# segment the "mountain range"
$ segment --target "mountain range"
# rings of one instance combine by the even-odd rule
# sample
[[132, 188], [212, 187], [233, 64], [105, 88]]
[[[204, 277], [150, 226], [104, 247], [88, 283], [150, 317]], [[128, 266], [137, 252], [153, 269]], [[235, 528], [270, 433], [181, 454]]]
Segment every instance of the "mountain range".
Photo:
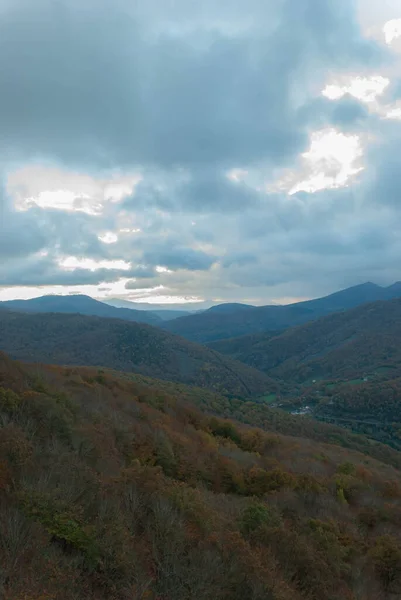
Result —
[[368, 302], [396, 298], [401, 296], [401, 283], [398, 282], [388, 287], [382, 287], [372, 283], [366, 283], [343, 290], [322, 298], [286, 305], [272, 305], [256, 307], [247, 305], [225, 305], [213, 307], [199, 314], [195, 314], [178, 318], [163, 324], [164, 328], [171, 332], [200, 343], [206, 343], [223, 339], [261, 332], [282, 330], [317, 319], [332, 312], [346, 310]]
[[[0, 308], [23, 312], [70, 313], [122, 319], [154, 325], [198, 343], [207, 343], [213, 341], [268, 331], [280, 331], [318, 318], [336, 311], [342, 311], [369, 302], [401, 297], [401, 283], [397, 282], [385, 288], [369, 282], [343, 290], [322, 298], [286, 305], [253, 306], [248, 304], [230, 303], [216, 305], [206, 310], [189, 311], [163, 309], [159, 307], [148, 310], [153, 305], [139, 304], [123, 300], [113, 299], [103, 302], [84, 295], [76, 295], [60, 296], [56, 295], [44, 296], [28, 300], [14, 300], [0, 302]], [[137, 306], [147, 307], [140, 311]]]

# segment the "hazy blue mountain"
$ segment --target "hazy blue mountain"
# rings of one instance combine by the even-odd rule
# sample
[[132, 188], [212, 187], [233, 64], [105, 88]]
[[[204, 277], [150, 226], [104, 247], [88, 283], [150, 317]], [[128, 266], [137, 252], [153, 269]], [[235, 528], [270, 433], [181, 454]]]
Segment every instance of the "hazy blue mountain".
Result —
[[6, 308], [16, 311], [29, 312], [75, 313], [102, 317], [117, 318], [132, 321], [156, 325], [162, 323], [162, 319], [155, 314], [145, 311], [134, 310], [125, 308], [117, 308], [104, 303], [85, 295], [73, 295], [67, 296], [49, 295], [27, 300], [15, 300], [0, 302], [0, 307]]

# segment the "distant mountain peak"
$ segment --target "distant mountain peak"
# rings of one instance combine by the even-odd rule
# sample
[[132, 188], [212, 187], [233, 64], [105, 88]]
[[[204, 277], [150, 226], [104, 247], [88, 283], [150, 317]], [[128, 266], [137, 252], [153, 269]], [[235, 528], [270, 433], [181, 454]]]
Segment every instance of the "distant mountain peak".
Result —
[[0, 308], [4, 308], [22, 312], [35, 313], [69, 313], [103, 317], [116, 318], [128, 321], [133, 321], [142, 322], [155, 325], [161, 323], [161, 319], [155, 314], [145, 311], [140, 311], [124, 308], [117, 308], [109, 305], [84, 294], [75, 294], [73, 295], [48, 295], [26, 300], [16, 300], [0, 302]]

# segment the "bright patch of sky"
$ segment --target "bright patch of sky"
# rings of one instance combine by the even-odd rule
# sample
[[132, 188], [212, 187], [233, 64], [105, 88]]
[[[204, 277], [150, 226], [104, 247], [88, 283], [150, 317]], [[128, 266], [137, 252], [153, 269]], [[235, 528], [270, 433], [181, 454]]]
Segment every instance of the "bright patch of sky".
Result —
[[99, 240], [106, 244], [112, 244], [117, 242], [118, 241], [118, 237], [114, 232], [108, 231], [98, 236]]
[[66, 270], [87, 269], [85, 270], [95, 271], [101, 269], [129, 270], [131, 267], [130, 263], [123, 260], [103, 260], [95, 261], [94, 259], [86, 258], [79, 258], [74, 256], [71, 256], [60, 259], [58, 262], [59, 266]]
[[401, 107], [399, 106], [391, 109], [386, 112], [386, 118], [391, 119], [401, 119]]
[[389, 45], [393, 43], [393, 41], [400, 37], [401, 37], [401, 18], [393, 19], [385, 23], [383, 30], [385, 38], [386, 43]]
[[348, 82], [339, 82], [327, 85], [322, 92], [324, 96], [332, 100], [336, 100], [342, 98], [345, 94], [349, 94], [359, 100], [366, 102], [372, 102], [385, 91], [390, 82], [388, 78], [380, 76], [373, 76], [369, 77], [354, 77], [348, 80]]
[[29, 299], [46, 295], [63, 295], [84, 294], [101, 300], [103, 299], [120, 297], [133, 302], [163, 305], [180, 305], [201, 303], [205, 300], [201, 297], [191, 296], [173, 296], [159, 293], [167, 289], [161, 285], [143, 290], [131, 290], [127, 293], [126, 285], [129, 280], [124, 278], [111, 283], [95, 285], [61, 286], [44, 286], [38, 287], [18, 286], [11, 288], [0, 288], [0, 301], [5, 301], [17, 298], [22, 299]]
[[35, 197], [25, 197], [16, 202], [16, 208], [19, 210], [28, 210], [36, 205], [37, 206], [44, 209], [56, 209], [71, 212], [83, 212], [90, 215], [100, 214], [102, 209], [101, 204], [93, 201], [88, 195], [81, 194], [77, 196], [73, 191], [59, 189], [61, 190], [48, 190], [41, 192]]
[[54, 209], [69, 212], [83, 212], [90, 215], [98, 215], [102, 213], [105, 205], [109, 202], [117, 203], [127, 196], [134, 194], [136, 185], [142, 180], [141, 174], [130, 174], [112, 173], [108, 178], [101, 178], [38, 164], [34, 164], [17, 169], [9, 173], [7, 179], [7, 191], [14, 200], [15, 207], [19, 210], [28, 210], [35, 206], [45, 209]]
[[305, 175], [302, 179], [293, 185], [289, 191], [290, 196], [300, 191], [315, 192], [327, 188], [336, 188], [346, 185], [350, 178], [358, 173], [363, 168], [357, 163], [362, 156], [362, 150], [360, 140], [357, 135], [346, 135], [334, 129], [326, 129], [312, 133], [310, 149], [302, 155]]

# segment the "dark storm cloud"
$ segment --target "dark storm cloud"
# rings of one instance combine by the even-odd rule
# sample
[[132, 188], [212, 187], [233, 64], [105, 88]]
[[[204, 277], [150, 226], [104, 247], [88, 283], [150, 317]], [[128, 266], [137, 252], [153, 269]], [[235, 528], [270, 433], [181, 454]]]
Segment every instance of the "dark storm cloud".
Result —
[[[113, 3], [88, 1], [15, 0], [3, 12], [0, 24], [0, 68], [2, 93], [0, 99], [0, 125], [8, 153], [21, 158], [48, 156], [84, 166], [90, 162], [104, 166], [135, 164], [177, 165], [246, 163], [263, 159], [277, 164], [287, 162], [306, 145], [306, 132], [297, 124], [297, 107], [310, 100], [304, 92], [310, 82], [321, 79], [326, 69], [376, 62], [380, 57], [377, 47], [361, 38], [347, 0], [309, 0], [266, 3], [265, 7], [258, 1], [236, 4], [233, 22], [227, 10], [225, 29], [215, 22], [215, 9], [209, 3], [200, 22], [190, 15], [175, 27], [161, 29], [166, 18], [164, 0], [152, 4], [152, 10], [143, 10], [127, 0]], [[186, 10], [189, 1], [176, 2], [177, 9]], [[246, 18], [255, 11], [254, 22], [246, 28]], [[256, 23], [256, 18], [270, 25], [265, 28]]]

